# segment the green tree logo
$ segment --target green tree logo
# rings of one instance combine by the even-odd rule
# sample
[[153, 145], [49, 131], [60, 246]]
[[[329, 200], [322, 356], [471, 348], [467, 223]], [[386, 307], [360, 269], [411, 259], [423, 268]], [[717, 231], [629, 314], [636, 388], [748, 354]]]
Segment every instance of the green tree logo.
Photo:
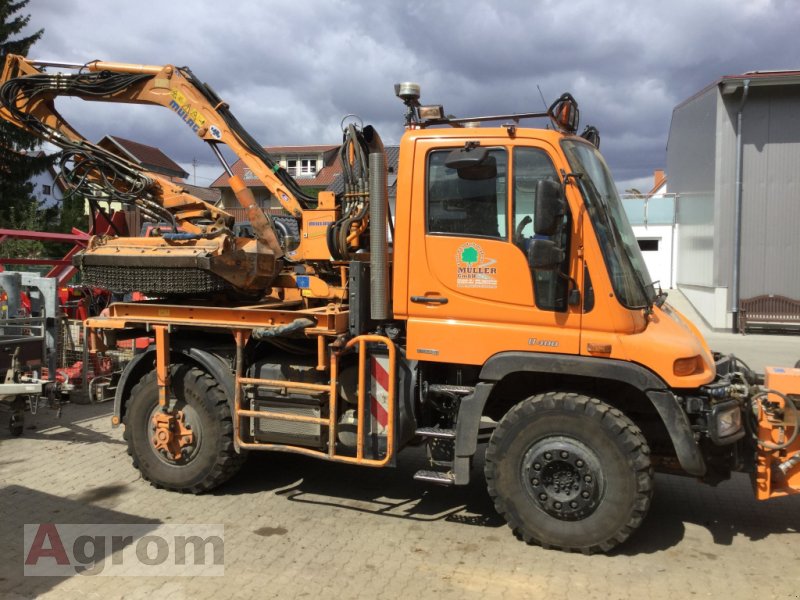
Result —
[[471, 265], [475, 265], [478, 261], [478, 252], [476, 248], [472, 246], [467, 246], [469, 247], [464, 248], [461, 254], [461, 261], [466, 264]]

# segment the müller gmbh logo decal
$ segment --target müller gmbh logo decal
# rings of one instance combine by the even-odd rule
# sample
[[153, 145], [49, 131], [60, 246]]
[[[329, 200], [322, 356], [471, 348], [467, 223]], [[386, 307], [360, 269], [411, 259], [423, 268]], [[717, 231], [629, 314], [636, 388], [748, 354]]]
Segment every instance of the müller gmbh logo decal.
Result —
[[468, 242], [461, 245], [456, 251], [456, 283], [459, 288], [478, 288], [493, 289], [497, 287], [497, 268], [495, 259], [487, 258], [481, 246], [472, 242]]

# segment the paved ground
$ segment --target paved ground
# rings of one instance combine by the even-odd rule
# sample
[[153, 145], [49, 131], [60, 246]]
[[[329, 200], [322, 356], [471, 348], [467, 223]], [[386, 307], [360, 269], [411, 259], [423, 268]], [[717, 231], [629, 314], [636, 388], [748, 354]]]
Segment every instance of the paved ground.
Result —
[[[0, 426], [0, 598], [40, 597], [93, 599], [170, 597], [176, 600], [231, 597], [300, 598], [378, 597], [455, 598], [650, 598], [723, 597], [800, 598], [800, 496], [759, 503], [753, 500], [747, 478], [740, 475], [714, 489], [684, 478], [657, 475], [654, 503], [646, 521], [634, 537], [613, 555], [588, 557], [543, 550], [517, 541], [493, 510], [477, 464], [475, 482], [465, 489], [446, 489], [415, 483], [410, 476], [425, 463], [421, 451], [402, 456], [398, 470], [377, 471], [327, 464], [292, 455], [253, 455], [240, 475], [213, 494], [195, 498], [157, 490], [140, 480], [128, 461], [120, 432], [109, 427], [110, 405], [68, 406], [59, 420], [48, 410], [28, 418], [24, 437], [14, 439]], [[39, 523], [223, 523], [225, 527], [225, 576], [189, 578], [87, 577], [32, 578], [22, 576], [22, 524]], [[800, 357], [798, 337], [716, 335], [715, 347], [742, 354], [759, 367], [787, 355]], [[0, 423], [5, 424], [8, 415], [0, 411]]]
[[[752, 500], [748, 480], [741, 476], [714, 489], [680, 477], [657, 476], [655, 502], [639, 533], [613, 555], [588, 557], [543, 550], [518, 542], [494, 512], [480, 477], [466, 489], [436, 488], [412, 482], [411, 475], [424, 462], [420, 453], [404, 456], [397, 470], [375, 471], [319, 462], [291, 455], [261, 455], [252, 457], [241, 474], [214, 494], [192, 497], [156, 490], [140, 480], [128, 461], [119, 431], [109, 428], [109, 405], [69, 406], [59, 421], [48, 410], [28, 419], [29, 428], [22, 438], [12, 439], [0, 431], [0, 597], [7, 599], [37, 597], [96, 599], [163, 597], [200, 599], [232, 596], [278, 598], [398, 597], [487, 598], [639, 598], [732, 597], [799, 598], [800, 590], [798, 563], [800, 496], [760, 504]], [[71, 523], [223, 523], [225, 527], [225, 577], [186, 578], [98, 577], [40, 578], [22, 577], [22, 524], [44, 522]]]

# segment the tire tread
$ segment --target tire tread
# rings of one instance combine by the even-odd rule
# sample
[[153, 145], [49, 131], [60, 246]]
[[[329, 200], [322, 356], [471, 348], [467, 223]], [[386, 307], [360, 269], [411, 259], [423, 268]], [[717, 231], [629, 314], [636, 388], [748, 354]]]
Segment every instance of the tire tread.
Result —
[[[204, 371], [196, 367], [192, 367], [187, 375], [199, 389], [197, 394], [202, 398], [207, 398], [209, 402], [213, 402], [213, 410], [222, 427], [222, 444], [212, 468], [202, 481], [192, 486], [174, 487], [165, 482], [154, 479], [141, 469], [133, 445], [127, 421], [129, 410], [123, 421], [125, 425], [123, 436], [127, 444], [127, 452], [132, 460], [133, 467], [139, 471], [143, 479], [159, 490], [163, 488], [182, 493], [201, 494], [214, 489], [235, 475], [246, 460], [246, 454], [236, 452], [233, 441], [233, 423], [227, 398], [218, 383]], [[151, 371], [134, 386], [131, 392], [130, 401], [134, 401], [148, 387], [155, 383], [156, 375], [155, 371]]]
[[[649, 459], [650, 451], [646, 440], [640, 429], [623, 413], [598, 399], [580, 394], [567, 392], [550, 392], [531, 397], [517, 404], [501, 419], [487, 447], [485, 465], [485, 475], [489, 494], [498, 513], [504, 518], [515, 535], [529, 544], [551, 549], [588, 554], [607, 552], [627, 539], [643, 521], [649, 507], [653, 492], [653, 470]], [[497, 489], [495, 471], [500, 458], [497, 451], [501, 440], [513, 429], [513, 425], [521, 420], [536, 418], [541, 412], [557, 408], [576, 413], [582, 413], [597, 420], [620, 440], [622, 446], [627, 452], [628, 463], [636, 470], [636, 497], [633, 503], [633, 509], [627, 523], [607, 540], [592, 545], [575, 547], [544, 542], [526, 529], [523, 518], [510, 503], [506, 502]]]

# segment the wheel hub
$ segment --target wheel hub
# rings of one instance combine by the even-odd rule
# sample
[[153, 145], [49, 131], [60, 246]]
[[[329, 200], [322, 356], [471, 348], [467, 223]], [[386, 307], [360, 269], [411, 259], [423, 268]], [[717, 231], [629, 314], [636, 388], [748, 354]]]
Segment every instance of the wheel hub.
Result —
[[539, 507], [548, 514], [560, 520], [573, 521], [584, 519], [593, 513], [599, 505], [604, 487], [602, 472], [598, 458], [592, 450], [577, 440], [561, 437], [542, 440], [531, 447], [523, 458], [522, 475], [527, 490]]
[[193, 434], [190, 428], [186, 426], [183, 411], [178, 411], [174, 414], [160, 412], [153, 416], [153, 424], [155, 428], [155, 432], [152, 441], [156, 449], [165, 453], [171, 458], [179, 461], [182, 457], [182, 448], [192, 443], [193, 439]]
[[191, 426], [187, 421], [184, 411], [176, 410], [164, 412], [157, 408], [151, 416], [150, 420], [151, 426], [151, 442], [157, 456], [166, 461], [172, 463], [189, 460], [195, 450], [196, 438]]

